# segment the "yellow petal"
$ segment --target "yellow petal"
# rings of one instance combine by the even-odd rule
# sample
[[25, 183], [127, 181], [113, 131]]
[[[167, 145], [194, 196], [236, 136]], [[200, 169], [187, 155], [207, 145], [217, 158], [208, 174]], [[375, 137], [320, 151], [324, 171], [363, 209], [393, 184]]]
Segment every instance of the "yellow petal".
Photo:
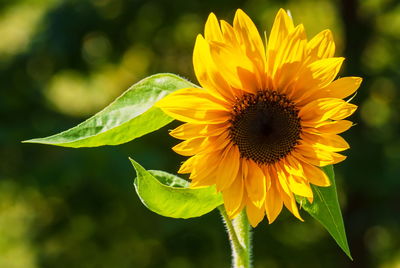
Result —
[[331, 114], [330, 119], [335, 120], [340, 120], [348, 117], [354, 113], [357, 109], [358, 108], [356, 105], [349, 103], [346, 102], [341, 108], [341, 109], [332, 115]]
[[271, 180], [270, 169], [267, 165], [261, 167], [264, 174], [265, 179], [266, 183], [266, 191], [268, 191], [271, 186]]
[[333, 57], [335, 52], [335, 45], [332, 34], [330, 30], [324, 30], [316, 35], [316, 36], [309, 41], [307, 45], [308, 58], [307, 60], [311, 62], [316, 60]]
[[292, 20], [283, 9], [280, 9], [277, 14], [271, 30], [268, 46], [268, 51], [276, 51], [282, 43], [282, 40], [287, 37], [287, 36], [294, 28], [293, 22]]
[[292, 87], [296, 82], [299, 71], [302, 66], [302, 62], [287, 62], [289, 63], [284, 63], [277, 71], [275, 76], [271, 83], [273, 88], [274, 88], [282, 94], [286, 94], [288, 96], [294, 96], [295, 92], [292, 91], [296, 90]]
[[274, 164], [277, 171], [278, 182], [276, 185], [284, 204], [286, 208], [288, 208], [291, 213], [295, 216], [302, 221], [303, 221], [298, 211], [297, 205], [291, 190], [288, 185], [288, 177], [289, 177], [281, 165], [279, 162]]
[[324, 97], [329, 97], [340, 98], [342, 99], [347, 97], [351, 95], [358, 89], [361, 84], [362, 80], [362, 78], [358, 77], [344, 77], [336, 80], [331, 83], [323, 90], [325, 94], [328, 94]]
[[324, 166], [334, 164], [335, 160], [334, 162], [333, 152], [329, 152], [324, 150], [316, 149], [315, 149], [310, 146], [302, 145], [302, 144], [297, 146], [295, 150], [292, 153], [295, 157], [302, 160], [307, 163], [317, 166], [321, 167]]
[[[300, 215], [298, 209], [297, 204], [293, 195], [292, 192], [288, 193], [285, 192], [281, 190], [280, 193], [281, 197], [286, 208], [297, 218], [302, 221], [304, 221]], [[279, 186], [278, 184], [278, 188], [279, 190]]]
[[316, 90], [314, 90], [312, 96], [311, 95], [309, 99], [315, 99], [329, 97], [334, 98], [338, 98], [342, 99], [347, 97], [354, 93], [359, 87], [362, 81], [362, 78], [358, 77], [344, 77], [336, 80], [331, 83], [324, 88]]
[[302, 61], [305, 55], [305, 50], [307, 42], [304, 27], [303, 25], [298, 25], [287, 37], [283, 39], [279, 47], [276, 51], [276, 55], [274, 61], [274, 65], [273, 69], [269, 69], [269, 73], [274, 77], [272, 78], [276, 79], [282, 74], [279, 71], [284, 64], [298, 62]]
[[193, 64], [196, 76], [201, 86], [218, 98], [222, 98], [233, 103], [234, 99], [234, 95], [232, 90], [230, 86], [227, 82], [222, 76], [220, 72], [217, 68], [212, 58], [211, 59], [210, 48], [208, 42], [200, 35], [198, 35], [196, 41], [193, 53]]
[[205, 109], [217, 110], [221, 110], [226, 111], [230, 110], [231, 105], [225, 101], [214, 97], [205, 90], [201, 88], [184, 88], [186, 89], [181, 89], [174, 92], [168, 95], [156, 103], [156, 106], [161, 108], [185, 104], [187, 101], [190, 104], [200, 104], [205, 107]]
[[224, 149], [230, 142], [229, 138], [228, 140], [229, 131], [225, 130], [226, 131], [217, 136], [203, 137], [197, 137], [186, 140], [180, 143], [172, 148], [176, 153], [186, 156], [191, 156], [200, 153], [206, 153], [210, 152]]
[[311, 198], [313, 197], [313, 193], [310, 187], [309, 183], [300, 177], [289, 175], [288, 183], [289, 187], [293, 193], [299, 196], [307, 197]]
[[210, 13], [210, 14], [205, 25], [205, 37], [207, 41], [222, 41], [223, 37], [222, 36], [221, 29], [217, 19], [214, 13]]
[[308, 163], [303, 163], [303, 167], [305, 178], [311, 183], [317, 186], [326, 187], [331, 185], [331, 183], [327, 175], [319, 168], [312, 165], [306, 164]]
[[201, 156], [200, 155], [196, 155], [189, 158], [185, 161], [183, 163], [178, 171], [178, 173], [183, 174], [191, 173], [191, 172], [193, 169], [195, 164]]
[[264, 64], [265, 60], [265, 49], [260, 35], [256, 27], [251, 19], [240, 9], [238, 9], [235, 15], [233, 26], [238, 40], [240, 44], [246, 47], [246, 54], [251, 58], [258, 58], [259, 62], [258, 63]]
[[205, 148], [210, 145], [208, 138], [202, 137], [197, 137], [195, 138], [189, 139], [182, 142], [172, 148], [175, 152], [181, 155], [186, 156], [191, 156], [197, 154], [203, 150]]
[[270, 224], [273, 223], [281, 211], [283, 206], [283, 202], [277, 188], [276, 187], [277, 179], [275, 174], [271, 174], [272, 179], [272, 183], [270, 189], [267, 191], [266, 196], [265, 207], [268, 220]]
[[221, 22], [221, 27], [223, 38], [223, 43], [229, 44], [233, 46], [238, 48], [239, 46], [235, 31], [231, 25], [225, 21], [221, 19], [220, 24]]
[[236, 146], [229, 145], [225, 150], [217, 170], [217, 176], [216, 187], [218, 191], [222, 191], [230, 187], [236, 177], [239, 170], [240, 156], [238, 150]]
[[288, 155], [284, 161], [285, 162], [284, 167], [287, 172], [292, 175], [297, 176], [304, 176], [302, 165], [296, 158], [291, 155]]
[[258, 90], [260, 90], [259, 85], [259, 80], [255, 67], [252, 62], [242, 51], [239, 46], [234, 46], [229, 43], [222, 43], [212, 42], [210, 45], [211, 56], [212, 56], [214, 62], [226, 81], [234, 88], [240, 89], [246, 91], [250, 93], [254, 93]]
[[248, 202], [246, 208], [246, 213], [251, 226], [255, 228], [263, 219], [265, 215], [265, 209], [263, 205], [260, 209], [260, 207], [255, 206], [252, 202]]
[[[312, 73], [312, 78], [316, 84], [315, 87], [321, 88], [328, 85], [330, 83], [331, 83], [338, 73], [345, 58], [341, 57], [331, 57], [333, 58], [322, 59], [315, 62], [309, 65], [310, 69]], [[312, 85], [308, 85], [309, 87]]]
[[213, 97], [204, 90], [195, 88], [189, 88], [185, 89], [179, 90], [167, 96], [156, 103], [156, 106], [161, 108], [165, 113], [178, 120], [191, 123], [214, 124], [227, 122], [230, 118], [230, 114], [226, 107], [217, 102]]
[[335, 134], [328, 134], [318, 135], [304, 132], [301, 134], [301, 138], [304, 142], [305, 145], [305, 143], [313, 148], [317, 149], [326, 150], [332, 152], [339, 152], [347, 149], [351, 147], [349, 145], [342, 137]]
[[230, 218], [234, 218], [240, 211], [241, 205], [242, 205], [244, 189], [243, 180], [241, 176], [237, 176], [237, 177], [233, 182], [230, 187], [222, 191], [222, 193], [224, 201], [224, 205], [227, 213]]
[[260, 208], [263, 206], [265, 200], [266, 190], [266, 179], [263, 172], [259, 167], [257, 164], [252, 161], [247, 161], [248, 169], [248, 174], [245, 180], [246, 191], [248, 195], [249, 200], [257, 207]]
[[337, 116], [339, 112], [347, 107], [349, 103], [347, 103], [341, 99], [333, 98], [321, 98], [323, 99], [318, 99], [311, 102], [307, 104], [301, 108], [298, 115], [302, 120], [302, 126], [314, 126], [318, 123], [322, 122], [328, 119], [333, 119], [333, 117]]
[[233, 26], [235, 31], [238, 42], [242, 49], [244, 54], [251, 60], [255, 68], [254, 69], [257, 73], [256, 77], [259, 81], [258, 88], [262, 89], [266, 87], [265, 80], [263, 78], [265, 71], [266, 58], [264, 45], [260, 35], [256, 27], [250, 18], [240, 9], [238, 9], [235, 15]]
[[285, 192], [288, 194], [292, 191], [288, 188], [287, 177], [284, 171], [284, 168], [282, 167], [280, 162], [278, 162], [273, 165], [271, 165], [271, 170], [275, 169], [278, 180], [277, 184], [278, 186], [278, 188], [280, 188]]
[[289, 186], [290, 191], [298, 195], [306, 197], [312, 197], [313, 195], [312, 191], [308, 183], [302, 179], [304, 177], [304, 173], [300, 162], [295, 159], [295, 158], [290, 156], [285, 159], [287, 160], [282, 160], [283, 164], [282, 164], [288, 186]]
[[185, 140], [190, 138], [201, 137], [214, 136], [219, 135], [229, 127], [226, 123], [218, 124], [196, 124], [186, 123], [179, 126], [173, 130], [169, 133], [172, 137], [179, 139]]
[[197, 188], [206, 186], [215, 185], [216, 181], [216, 174], [218, 165], [221, 160], [221, 156], [222, 152], [221, 151], [215, 152], [207, 154], [198, 155], [198, 161], [195, 162], [191, 171], [190, 178], [192, 181], [190, 185], [191, 188]]
[[316, 126], [316, 129], [320, 132], [318, 133], [323, 133], [338, 134], [343, 132], [347, 130], [351, 127], [353, 126], [353, 122], [346, 120], [341, 120], [339, 121], [328, 121], [321, 123]]
[[341, 162], [345, 160], [347, 157], [338, 153], [332, 153], [332, 156], [334, 160], [333, 164], [336, 164]]
[[334, 58], [329, 58], [318, 60], [304, 68], [302, 70], [299, 74], [299, 78], [297, 81], [295, 86], [297, 90], [295, 95], [290, 97], [296, 98], [297, 105], [303, 105], [313, 99], [316, 99], [313, 96], [323, 88], [329, 85], [334, 79], [337, 75], [339, 71], [344, 60], [344, 58], [340, 57], [332, 57]]
[[265, 60], [264, 47], [260, 36], [254, 24], [243, 11], [238, 10], [235, 17], [233, 27], [221, 19], [221, 26], [223, 41], [209, 41], [210, 49], [212, 58], [219, 71], [232, 88], [244, 90], [254, 94], [257, 90], [264, 89], [266, 85], [265, 76]]
[[338, 163], [346, 159], [346, 156], [333, 152], [325, 151], [327, 150], [316, 149], [310, 146], [308, 146], [300, 144], [296, 148], [292, 153], [295, 157], [303, 161], [312, 165], [321, 167]]

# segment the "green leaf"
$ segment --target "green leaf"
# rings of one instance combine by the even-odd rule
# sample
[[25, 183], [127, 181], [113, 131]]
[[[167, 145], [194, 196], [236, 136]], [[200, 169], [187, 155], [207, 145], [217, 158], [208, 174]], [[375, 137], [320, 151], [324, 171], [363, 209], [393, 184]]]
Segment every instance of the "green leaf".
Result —
[[172, 74], [157, 74], [146, 78], [133, 85], [112, 103], [104, 109], [92, 117], [80, 124], [66, 131], [44, 138], [33, 139], [25, 141], [27, 143], [38, 143], [77, 148], [80, 147], [95, 147], [105, 145], [116, 145], [124, 143], [152, 132], [170, 123], [173, 119], [164, 113], [158, 108], [153, 106], [156, 102], [171, 93], [179, 89], [197, 86], [184, 79]]
[[137, 193], [143, 204], [152, 211], [163, 216], [175, 218], [191, 218], [201, 216], [211, 211], [223, 203], [221, 194], [216, 192], [215, 186], [194, 189], [188, 188], [188, 182], [181, 178], [163, 171], [148, 171], [132, 159], [130, 160], [136, 171], [137, 175], [134, 184]]
[[302, 208], [323, 225], [326, 230], [330, 233], [339, 246], [351, 260], [353, 260], [350, 251], [347, 240], [342, 216], [337, 194], [333, 166], [328, 166], [323, 168], [324, 171], [328, 176], [331, 182], [331, 186], [327, 187], [319, 187], [312, 185], [314, 196], [314, 200], [312, 204], [305, 198], [298, 197], [297, 200], [300, 204]]

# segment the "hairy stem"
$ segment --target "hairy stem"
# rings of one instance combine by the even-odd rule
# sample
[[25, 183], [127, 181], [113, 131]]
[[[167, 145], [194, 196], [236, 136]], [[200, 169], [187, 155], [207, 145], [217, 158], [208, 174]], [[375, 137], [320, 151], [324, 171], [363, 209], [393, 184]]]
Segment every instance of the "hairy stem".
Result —
[[219, 209], [224, 221], [229, 237], [232, 253], [232, 268], [251, 268], [251, 253], [252, 249], [251, 244], [251, 238], [250, 227], [247, 216], [244, 209], [236, 218], [230, 220], [223, 206], [220, 206]]

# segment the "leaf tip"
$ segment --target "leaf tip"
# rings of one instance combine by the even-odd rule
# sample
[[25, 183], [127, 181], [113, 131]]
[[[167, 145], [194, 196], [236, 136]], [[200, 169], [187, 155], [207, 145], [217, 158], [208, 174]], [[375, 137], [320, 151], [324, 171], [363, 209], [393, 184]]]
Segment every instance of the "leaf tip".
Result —
[[43, 143], [39, 141], [41, 140], [36, 138], [34, 139], [24, 140], [20, 142], [22, 143]]

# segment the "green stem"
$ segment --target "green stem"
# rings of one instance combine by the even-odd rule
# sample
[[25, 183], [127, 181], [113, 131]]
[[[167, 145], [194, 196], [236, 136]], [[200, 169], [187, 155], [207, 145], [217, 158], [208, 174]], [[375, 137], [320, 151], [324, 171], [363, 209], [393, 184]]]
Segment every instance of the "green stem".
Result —
[[242, 210], [242, 212], [232, 220], [230, 220], [223, 206], [220, 206], [219, 209], [225, 223], [226, 227], [228, 233], [232, 251], [232, 268], [251, 268], [251, 253], [252, 249], [251, 244], [251, 238], [250, 227], [247, 216], [245, 210]]

